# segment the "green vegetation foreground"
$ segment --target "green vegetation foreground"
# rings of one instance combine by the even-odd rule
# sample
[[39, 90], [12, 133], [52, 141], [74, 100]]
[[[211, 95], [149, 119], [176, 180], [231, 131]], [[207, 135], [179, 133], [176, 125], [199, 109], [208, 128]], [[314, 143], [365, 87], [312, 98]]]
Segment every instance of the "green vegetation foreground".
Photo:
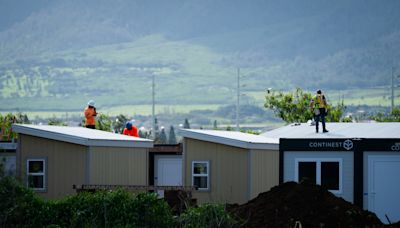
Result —
[[191, 208], [178, 217], [174, 217], [168, 204], [163, 199], [158, 199], [156, 194], [152, 193], [147, 193], [133, 194], [122, 189], [114, 191], [101, 191], [94, 193], [82, 193], [59, 200], [55, 200], [45, 201], [33, 192], [22, 185], [15, 178], [5, 177], [0, 180], [0, 227], [46, 227], [50, 226], [59, 227], [232, 227], [236, 222], [225, 210], [224, 205], [210, 204], [203, 205], [197, 208]]

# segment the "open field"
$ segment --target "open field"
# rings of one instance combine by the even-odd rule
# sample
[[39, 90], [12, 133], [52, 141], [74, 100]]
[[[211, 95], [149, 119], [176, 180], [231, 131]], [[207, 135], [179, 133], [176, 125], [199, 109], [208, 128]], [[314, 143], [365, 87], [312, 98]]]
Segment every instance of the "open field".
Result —
[[[115, 116], [121, 114], [128, 116], [139, 115], [151, 115], [152, 111], [151, 105], [133, 105], [129, 106], [125, 105], [123, 106], [118, 106], [99, 108], [98, 112], [106, 114], [111, 116]], [[216, 110], [221, 105], [215, 104], [209, 105], [156, 105], [155, 110], [156, 114], [165, 113], [188, 113], [194, 110]], [[28, 115], [29, 119], [35, 119], [37, 116], [44, 119], [49, 118], [60, 118], [67, 119], [73, 116], [78, 116], [83, 117], [83, 108], [82, 111], [27, 111], [19, 110]], [[0, 111], [2, 115], [9, 113], [9, 111]]]
[[[12, 102], [16, 102], [12, 109], [6, 109], [7, 105], [2, 107], [1, 114], [5, 114], [9, 112], [22, 112], [27, 114], [30, 119], [34, 119], [38, 117], [43, 119], [56, 117], [66, 119], [73, 117], [82, 117], [82, 111], [75, 107], [80, 106], [83, 111], [86, 100], [81, 99], [79, 103], [70, 99], [63, 100], [67, 105], [62, 104], [59, 98], [54, 98], [54, 102], [50, 97], [43, 100], [37, 99], [30, 99], [27, 106], [19, 99], [12, 99]], [[342, 91], [334, 90], [325, 91], [329, 102], [335, 105], [344, 98], [344, 104], [350, 106], [357, 106], [361, 105], [390, 107], [390, 90], [383, 88], [369, 88], [367, 89], [341, 90]], [[99, 106], [98, 111], [111, 116], [115, 116], [119, 114], [123, 114], [127, 116], [142, 115], [151, 115], [152, 107], [150, 103], [147, 105], [106, 105], [113, 104], [111, 100], [108, 102], [104, 100], [105, 105]], [[198, 110], [216, 110], [220, 107], [228, 105], [230, 103], [223, 103], [219, 104], [175, 104], [171, 105], [161, 104], [156, 104], [155, 109], [156, 114], [164, 113], [169, 114], [179, 113], [183, 114]], [[266, 92], [244, 92], [249, 100], [256, 106], [263, 107]], [[398, 89], [395, 94], [396, 97], [395, 102], [396, 106], [400, 105], [400, 92]], [[240, 104], [246, 104], [246, 99], [244, 96]], [[68, 105], [69, 100], [73, 101], [74, 105]], [[100, 99], [98, 103], [104, 103]], [[24, 107], [28, 107], [25, 111]], [[18, 109], [14, 107], [20, 107]]]
[[[103, 110], [105, 111], [99, 111], [112, 116], [123, 114], [128, 116], [137, 115], [151, 115], [152, 111], [152, 105], [137, 105], [129, 106], [125, 105], [127, 106], [122, 106], [108, 107]], [[164, 113], [188, 113], [194, 110], [215, 110], [222, 105], [216, 104], [212, 104], [208, 105], [155, 105], [155, 114]]]

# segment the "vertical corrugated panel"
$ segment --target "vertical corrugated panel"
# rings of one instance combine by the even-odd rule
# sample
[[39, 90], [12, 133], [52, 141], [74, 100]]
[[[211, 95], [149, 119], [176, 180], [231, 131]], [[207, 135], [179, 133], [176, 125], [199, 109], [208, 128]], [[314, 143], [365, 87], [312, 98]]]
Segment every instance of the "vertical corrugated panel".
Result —
[[75, 193], [72, 187], [73, 184], [83, 184], [84, 176], [84, 166], [86, 147], [79, 145], [52, 140], [43, 138], [25, 135], [21, 135], [19, 140], [21, 141], [20, 147], [21, 153], [20, 167], [22, 171], [21, 176], [26, 184], [26, 163], [28, 158], [43, 158], [47, 159], [46, 184], [48, 190], [37, 194], [49, 199], [61, 198], [67, 195]]
[[54, 149], [55, 151], [53, 161], [48, 165], [52, 167], [52, 170], [56, 170], [54, 178], [55, 189], [58, 189], [54, 196], [57, 198], [61, 198], [68, 194], [72, 194], [76, 192], [72, 187], [72, 185], [80, 185], [84, 184], [85, 174], [86, 146], [62, 142], [55, 142]]
[[147, 185], [147, 150], [144, 148], [130, 148], [108, 147], [91, 147], [90, 176], [90, 184], [100, 184], [123, 185]]
[[241, 203], [246, 202], [247, 186], [247, 150], [239, 148], [213, 143], [191, 139], [185, 139], [186, 151], [185, 159], [186, 171], [185, 176], [186, 184], [191, 185], [192, 183], [192, 169], [192, 161], [210, 161], [210, 191], [197, 191], [193, 193], [193, 197], [197, 199], [199, 203], [209, 202], [236, 203]]
[[256, 197], [260, 193], [271, 190], [269, 189], [279, 184], [279, 151], [265, 150], [252, 150], [251, 153], [251, 193], [250, 197], [252, 198]]
[[215, 181], [216, 193], [214, 196], [214, 200], [223, 202], [232, 203], [239, 203], [239, 204], [247, 202], [247, 196], [248, 186], [247, 182], [248, 178], [248, 168], [247, 156], [248, 150], [240, 148], [217, 144], [217, 158], [213, 167], [211, 168], [215, 168], [217, 172], [217, 177], [212, 179]]

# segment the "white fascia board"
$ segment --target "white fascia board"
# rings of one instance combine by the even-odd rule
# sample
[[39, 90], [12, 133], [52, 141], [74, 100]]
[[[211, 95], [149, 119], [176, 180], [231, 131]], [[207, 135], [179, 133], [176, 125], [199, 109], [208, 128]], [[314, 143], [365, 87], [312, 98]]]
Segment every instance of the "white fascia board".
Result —
[[51, 132], [43, 130], [16, 125], [13, 125], [12, 128], [13, 131], [22, 134], [24, 134], [39, 137], [51, 139], [55, 140], [60, 141], [68, 142], [81, 145], [88, 145], [88, 139], [87, 139], [80, 137], [62, 134], [60, 133]]
[[199, 133], [191, 132], [185, 132], [187, 133], [182, 136], [189, 138], [197, 139], [198, 140], [205, 141], [222, 144], [228, 145], [236, 147], [243, 148], [247, 149], [248, 145], [247, 146], [247, 142], [244, 142], [232, 139], [225, 138], [209, 135]]
[[87, 146], [92, 146], [115, 147], [123, 147], [146, 148], [153, 148], [153, 141], [149, 140], [144, 141], [138, 140], [116, 140], [96, 139], [92, 139], [86, 138], [70, 135], [53, 132], [32, 128], [17, 125], [13, 125], [12, 128], [13, 131], [18, 133], [23, 134], [39, 137], [60, 141], [72, 143]]
[[195, 139], [203, 141], [205, 141], [217, 143], [232, 146], [247, 149], [279, 149], [279, 143], [277, 144], [263, 143], [255, 143], [244, 141], [216, 136], [190, 131], [185, 130], [181, 130], [181, 133], [183, 137]]
[[122, 147], [141, 148], [153, 148], [153, 141], [129, 141], [109, 140], [103, 140], [89, 139], [87, 145], [90, 146], [94, 146], [113, 147]]
[[250, 141], [248, 144], [248, 148], [251, 149], [260, 149], [275, 150], [279, 150], [279, 143], [275, 144], [271, 143], [250, 143]]

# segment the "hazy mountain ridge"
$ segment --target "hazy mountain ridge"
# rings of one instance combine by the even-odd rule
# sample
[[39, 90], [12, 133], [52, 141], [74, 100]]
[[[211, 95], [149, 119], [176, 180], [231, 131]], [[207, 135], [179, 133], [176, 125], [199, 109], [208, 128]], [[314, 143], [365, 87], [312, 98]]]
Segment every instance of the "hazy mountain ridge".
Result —
[[[254, 28], [265, 28], [289, 24], [286, 30], [272, 29], [277, 32], [284, 38], [279, 42], [273, 42], [271, 46], [268, 33], [259, 42], [250, 44], [250, 48], [263, 46], [267, 48], [276, 46], [285, 50], [284, 45], [293, 44], [296, 38], [306, 48], [312, 44], [329, 50], [332, 46], [339, 46], [334, 51], [340, 48], [350, 48], [364, 45], [382, 35], [399, 30], [400, 15], [395, 11], [400, 9], [400, 3], [396, 1], [387, 1], [383, 2], [373, 1], [320, 1], [294, 2], [290, 1], [254, 1], [250, 2], [221, 0], [217, 1], [143, 1], [129, 1], [125, 0], [115, 1], [56, 1], [52, 3], [48, 2], [41, 10], [35, 11], [23, 21], [13, 25], [8, 29], [0, 33], [1, 48], [8, 48], [9, 53], [25, 51], [35, 53], [35, 50], [62, 50], [86, 48], [100, 45], [134, 41], [139, 38], [153, 34], [164, 34], [167, 38], [176, 39], [186, 39], [230, 32], [248, 30]], [[304, 53], [304, 49], [300, 49], [291, 56]], [[287, 31], [292, 31], [293, 35], [284, 36]], [[231, 46], [229, 50], [236, 50], [236, 46]], [[13, 50], [9, 46], [18, 48]]]
[[[23, 12], [13, 21], [0, 22], [0, 99], [17, 100], [21, 101], [26, 98], [53, 99], [67, 98], [84, 100], [91, 97], [102, 97], [109, 105], [124, 104], [145, 104], [151, 100], [142, 94], [148, 94], [151, 74], [158, 74], [159, 100], [165, 103], [221, 103], [234, 101], [236, 68], [241, 67], [244, 75], [245, 91], [262, 91], [269, 87], [288, 89], [295, 87], [314, 88], [332, 88], [337, 89], [388, 85], [391, 66], [397, 66], [400, 58], [400, 1], [291, 1], [270, 1], [256, 0], [251, 2], [222, 0], [190, 1], [130, 1], [126, 0], [110, 1], [64, 1], [58, 0], [52, 1], [40, 0], [36, 5], [29, 1], [25, 1], [31, 13]], [[109, 99], [110, 94], [121, 99], [115, 100]], [[132, 95], [136, 96], [134, 100], [127, 98]], [[22, 6], [13, 5], [18, 10]]]

